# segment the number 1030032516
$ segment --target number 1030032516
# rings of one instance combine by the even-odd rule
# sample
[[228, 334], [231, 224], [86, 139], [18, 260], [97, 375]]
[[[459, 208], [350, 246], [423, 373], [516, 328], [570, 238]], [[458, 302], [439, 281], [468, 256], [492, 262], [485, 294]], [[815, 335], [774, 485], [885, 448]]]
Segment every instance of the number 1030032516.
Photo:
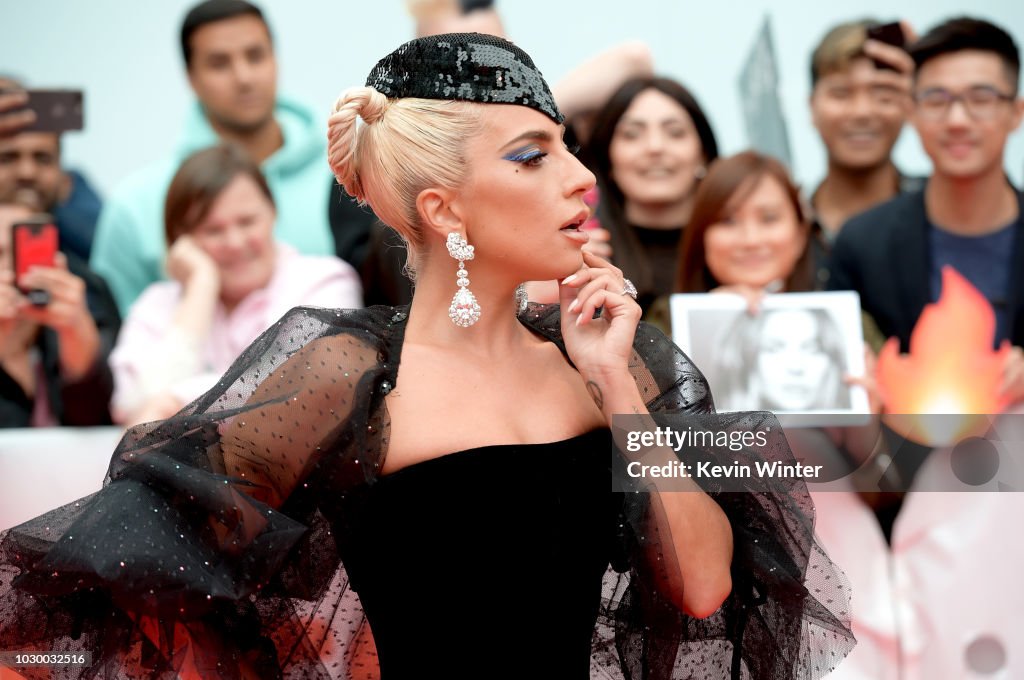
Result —
[[59, 666], [91, 666], [91, 652], [76, 652], [72, 653], [62, 652], [16, 651], [0, 651], [0, 666], [5, 666], [13, 668]]

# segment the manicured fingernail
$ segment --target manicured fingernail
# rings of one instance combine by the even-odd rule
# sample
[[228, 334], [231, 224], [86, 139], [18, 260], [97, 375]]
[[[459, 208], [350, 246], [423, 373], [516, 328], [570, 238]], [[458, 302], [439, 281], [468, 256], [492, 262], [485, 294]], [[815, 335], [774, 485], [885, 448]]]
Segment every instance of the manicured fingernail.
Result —
[[561, 283], [563, 284], [563, 285], [571, 282], [577, 278], [577, 274], [573, 274], [563, 279]]
[[570, 304], [568, 308], [569, 313], [576, 311], [579, 305], [579, 301], [578, 299], [574, 299]]

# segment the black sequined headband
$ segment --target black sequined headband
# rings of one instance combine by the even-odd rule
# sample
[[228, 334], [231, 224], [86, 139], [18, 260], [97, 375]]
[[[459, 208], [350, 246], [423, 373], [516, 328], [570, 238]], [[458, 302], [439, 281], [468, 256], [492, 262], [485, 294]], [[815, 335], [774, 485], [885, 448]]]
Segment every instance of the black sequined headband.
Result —
[[530, 107], [546, 115], [560, 125], [564, 120], [542, 75], [526, 52], [506, 40], [490, 35], [475, 33], [457, 33], [430, 36], [409, 41], [379, 61], [369, 74], [366, 84], [390, 98], [408, 97], [476, 102], [517, 104]]

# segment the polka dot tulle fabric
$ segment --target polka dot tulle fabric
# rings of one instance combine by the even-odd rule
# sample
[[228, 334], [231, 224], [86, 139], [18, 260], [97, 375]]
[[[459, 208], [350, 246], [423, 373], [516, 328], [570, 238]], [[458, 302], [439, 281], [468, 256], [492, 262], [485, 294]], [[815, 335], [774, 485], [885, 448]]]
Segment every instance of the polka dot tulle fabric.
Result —
[[[395, 386], [408, 309], [377, 307], [353, 312], [304, 308], [291, 311], [247, 349], [213, 389], [168, 420], [129, 429], [114, 453], [103, 490], [0, 534], [0, 650], [91, 651], [92, 666], [18, 670], [27, 677], [140, 678], [374, 678], [379, 676], [372, 630], [343, 564], [366, 522], [368, 491], [377, 483], [387, 450], [389, 422], [384, 396]], [[620, 545], [604, 577], [590, 654], [590, 677], [656, 680], [674, 678], [781, 680], [824, 677], [855, 644], [849, 626], [849, 585], [813, 539], [813, 508], [801, 481], [784, 486], [740, 492], [706, 488], [731, 520], [734, 536], [733, 592], [719, 611], [703, 621], [684, 616], [648, 583], [650, 557], [658, 554], [658, 536], [643, 529], [649, 495], [625, 492], [621, 506]], [[631, 370], [652, 413], [705, 413], [714, 410], [705, 379], [684, 355], [653, 328], [640, 325]], [[557, 308], [530, 305], [520, 318], [524, 324], [561, 347]], [[523, 629], [520, 654], [545, 678], [544, 653]], [[498, 620], [510, 606], [534, 608], [539, 619], [545, 615], [543, 598], [513, 604], [497, 598], [490, 614]], [[792, 459], [780, 430], [774, 427], [766, 454], [783, 461]], [[730, 427], [754, 428], [765, 414], [736, 414]], [[423, 677], [459, 677], [457, 658], [447, 672], [422, 668]], [[520, 567], [545, 573], [545, 560], [532, 558]], [[501, 677], [508, 660], [495, 658], [493, 677]], [[460, 608], [459, 597], [450, 597], [436, 606]]]

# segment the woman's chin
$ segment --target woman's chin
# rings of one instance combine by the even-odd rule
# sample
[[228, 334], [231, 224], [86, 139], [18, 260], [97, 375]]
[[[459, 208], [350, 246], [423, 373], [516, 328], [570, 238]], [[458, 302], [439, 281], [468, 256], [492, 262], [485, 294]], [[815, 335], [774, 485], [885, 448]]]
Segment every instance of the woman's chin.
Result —
[[234, 271], [221, 273], [221, 280], [222, 296], [228, 295], [240, 300], [252, 293], [268, 286], [273, 277], [273, 268], [260, 267]]
[[[582, 251], [578, 248], [567, 251], [555, 252], [548, 251], [545, 255], [537, 253], [531, 261], [527, 263], [520, 260], [519, 262], [505, 261], [502, 266], [515, 273], [517, 279], [526, 282], [558, 282], [579, 271], [583, 265], [583, 258]], [[468, 263], [467, 267], [470, 271], [470, 279], [472, 280], [472, 270]]]
[[222, 286], [220, 298], [223, 303], [228, 306], [234, 306], [256, 291], [266, 286], [247, 284], [247, 285], [231, 286]]
[[769, 289], [774, 287], [779, 278], [773, 273], [760, 275], [748, 276], [736, 282], [739, 285], [755, 289]]
[[581, 269], [583, 265], [583, 256], [581, 250], [577, 250], [567, 255], [559, 257], [557, 262], [553, 261], [549, 264], [557, 266], [546, 267], [541, 271], [536, 272], [537, 275], [531, 278], [531, 280], [556, 280], [560, 281], [575, 273]]

